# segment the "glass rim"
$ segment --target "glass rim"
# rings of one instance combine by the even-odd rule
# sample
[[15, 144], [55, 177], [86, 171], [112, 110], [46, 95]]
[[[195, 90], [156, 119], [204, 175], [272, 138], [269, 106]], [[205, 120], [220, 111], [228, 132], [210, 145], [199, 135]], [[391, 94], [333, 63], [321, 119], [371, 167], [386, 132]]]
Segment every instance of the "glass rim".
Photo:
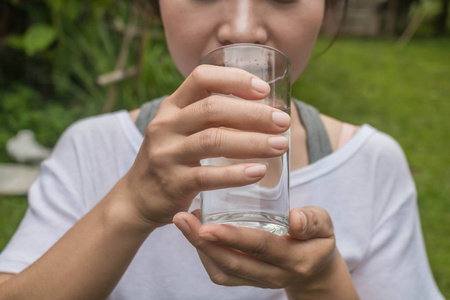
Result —
[[205, 57], [217, 51], [218, 51], [229, 48], [235, 48], [233, 47], [240, 48], [251, 47], [258, 48], [262, 48], [273, 51], [286, 59], [288, 65], [291, 65], [290, 59], [281, 51], [273, 47], [267, 46], [267, 45], [248, 43], [234, 43], [236, 44], [232, 44], [219, 47], [212, 50], [204, 54], [200, 59], [198, 65], [201, 65], [203, 62]]

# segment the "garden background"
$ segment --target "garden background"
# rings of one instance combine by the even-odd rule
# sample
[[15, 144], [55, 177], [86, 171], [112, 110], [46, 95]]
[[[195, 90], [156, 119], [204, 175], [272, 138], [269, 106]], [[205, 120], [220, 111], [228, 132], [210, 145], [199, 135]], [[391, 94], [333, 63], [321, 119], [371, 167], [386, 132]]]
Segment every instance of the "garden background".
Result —
[[[156, 20], [144, 21], [126, 1], [100, 0], [37, 0], [31, 1], [9, 0], [0, 4], [0, 162], [12, 162], [5, 150], [6, 141], [22, 129], [33, 129], [39, 142], [51, 149], [65, 128], [78, 119], [112, 110], [137, 108], [144, 102], [158, 96], [171, 93], [183, 80], [169, 58], [160, 24]], [[319, 38], [314, 56], [309, 66], [292, 89], [293, 96], [312, 104], [324, 113], [354, 124], [368, 123], [393, 136], [402, 146], [408, 159], [418, 190], [420, 215], [429, 259], [437, 283], [444, 295], [450, 298], [450, 40], [449, 35], [441, 32], [437, 36], [433, 23], [440, 6], [435, 0], [426, 0], [424, 20], [408, 44], [398, 44], [398, 37], [342, 37], [324, 54], [320, 54], [329, 44], [331, 38], [324, 36]], [[27, 207], [26, 197], [0, 196], [0, 252], [16, 229]], [[129, 39], [124, 49], [124, 36]], [[129, 78], [115, 83], [118, 78]], [[117, 68], [125, 71], [114, 72]]]

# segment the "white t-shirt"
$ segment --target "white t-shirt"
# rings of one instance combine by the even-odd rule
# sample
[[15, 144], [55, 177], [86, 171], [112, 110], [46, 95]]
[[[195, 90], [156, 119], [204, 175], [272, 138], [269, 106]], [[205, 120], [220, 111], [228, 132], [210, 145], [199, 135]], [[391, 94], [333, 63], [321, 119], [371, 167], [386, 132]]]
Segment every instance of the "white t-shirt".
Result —
[[[337, 246], [347, 264], [358, 292], [362, 299], [429, 299], [443, 299], [434, 281], [428, 264], [421, 231], [416, 202], [416, 190], [404, 155], [398, 144], [390, 137], [365, 124], [343, 148], [312, 164], [291, 173], [291, 208], [306, 205], [323, 206], [330, 214], [334, 224]], [[30, 190], [28, 211], [18, 230], [0, 256], [0, 272], [18, 273], [34, 262], [72, 226], [98, 203], [129, 169], [134, 161], [143, 139], [127, 112], [121, 111], [79, 121], [70, 127], [62, 136], [49, 159], [42, 164], [41, 174]], [[154, 231], [143, 244], [109, 299], [170, 299], [205, 299], [259, 299], [286, 299], [285, 291], [244, 287], [223, 287], [212, 283], [202, 265], [195, 250], [174, 225], [170, 224]], [[191, 209], [199, 208], [199, 199], [195, 198]]]

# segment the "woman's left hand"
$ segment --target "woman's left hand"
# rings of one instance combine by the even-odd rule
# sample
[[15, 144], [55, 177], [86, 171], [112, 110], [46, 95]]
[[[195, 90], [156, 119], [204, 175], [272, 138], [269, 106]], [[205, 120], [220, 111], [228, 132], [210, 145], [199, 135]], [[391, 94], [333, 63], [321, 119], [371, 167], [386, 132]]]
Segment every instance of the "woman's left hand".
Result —
[[[210, 223], [202, 225], [199, 220], [199, 210], [192, 213], [180, 212], [174, 216], [173, 221], [193, 246], [197, 248], [201, 260], [212, 281], [217, 284], [228, 286], [239, 286], [243, 285], [267, 288], [285, 288], [291, 299], [301, 296], [314, 295], [315, 299], [320, 298], [320, 293], [324, 296], [338, 296], [326, 292], [327, 287], [335, 286], [329, 280], [348, 280], [340, 283], [347, 287], [352, 286], [350, 276], [343, 260], [336, 249], [334, 231], [330, 216], [324, 209], [317, 207], [303, 207], [294, 209], [290, 213], [290, 229], [286, 235], [280, 236], [260, 230], [250, 228], [216, 224]], [[346, 276], [341, 276], [335, 272], [346, 272]]]

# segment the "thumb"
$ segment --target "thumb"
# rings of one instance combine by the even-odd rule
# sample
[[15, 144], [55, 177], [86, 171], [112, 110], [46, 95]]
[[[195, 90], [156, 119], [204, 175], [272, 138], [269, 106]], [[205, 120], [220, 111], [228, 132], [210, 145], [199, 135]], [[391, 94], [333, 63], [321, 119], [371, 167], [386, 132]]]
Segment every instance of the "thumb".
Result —
[[312, 206], [307, 206], [309, 207], [304, 207], [292, 209], [290, 213], [290, 225], [289, 232], [290, 236], [296, 239], [301, 240], [306, 240], [314, 238], [328, 238], [334, 236], [334, 231], [332, 221], [330, 216], [326, 210], [320, 207]]

